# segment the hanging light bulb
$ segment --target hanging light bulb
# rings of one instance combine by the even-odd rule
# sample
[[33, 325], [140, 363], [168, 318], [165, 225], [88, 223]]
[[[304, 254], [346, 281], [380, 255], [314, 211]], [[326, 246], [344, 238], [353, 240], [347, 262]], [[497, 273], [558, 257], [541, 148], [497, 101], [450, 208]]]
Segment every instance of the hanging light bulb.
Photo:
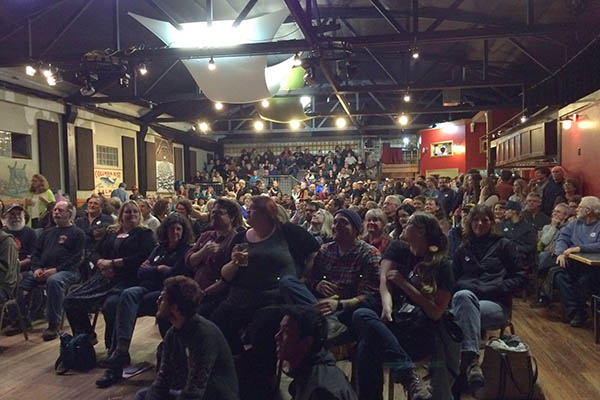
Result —
[[418, 46], [417, 48], [416, 46], [411, 49], [412, 57], [415, 60], [419, 58], [419, 55], [420, 57]]
[[269, 100], [265, 99], [263, 101], [262, 99], [261, 106], [264, 108], [268, 108], [270, 104]]
[[55, 77], [52, 75], [48, 77], [47, 78], [47, 82], [49, 86], [55, 86], [57, 82]]
[[199, 129], [204, 133], [206, 133], [209, 129], [209, 125], [205, 122], [203, 121], [199, 123]]
[[138, 69], [139, 73], [143, 76], [147, 74], [148, 71], [146, 66], [143, 62], [142, 64], [140, 64]]
[[49, 78], [50, 77], [53, 75], [52, 70], [49, 68], [47, 68], [43, 70], [42, 73], [45, 78]]
[[310, 106], [311, 101], [311, 97], [309, 96], [301, 96], [300, 98], [300, 102], [303, 108], [306, 108], [309, 104]]
[[404, 102], [410, 102], [411, 98], [410, 94], [407, 92], [404, 96], [403, 98]]
[[26, 74], [29, 76], [34, 76], [37, 72], [36, 68], [31, 65], [27, 65], [25, 69]]
[[292, 120], [289, 122], [290, 128], [295, 130], [300, 128], [300, 122], [297, 120]]
[[258, 131], [262, 131], [264, 128], [264, 124], [262, 120], [256, 120], [253, 124], [255, 130]]
[[338, 117], [336, 120], [336, 127], [340, 128], [341, 129], [345, 128], [347, 125], [347, 120], [343, 117]]
[[399, 117], [398, 121], [401, 126], [404, 126], [408, 124], [408, 117], [404, 114], [403, 114]]
[[223, 108], [224, 107], [222, 102], [216, 102], [214, 105], [215, 109], [218, 111], [222, 110]]
[[210, 71], [214, 71], [216, 69], [216, 65], [213, 57], [211, 55], [211, 57], [208, 63], [208, 68]]
[[520, 119], [521, 123], [523, 123], [527, 121], [527, 116], [524, 114], [523, 114]]
[[298, 53], [296, 53], [294, 57], [293, 65], [296, 67], [298, 67], [302, 65], [302, 61]]

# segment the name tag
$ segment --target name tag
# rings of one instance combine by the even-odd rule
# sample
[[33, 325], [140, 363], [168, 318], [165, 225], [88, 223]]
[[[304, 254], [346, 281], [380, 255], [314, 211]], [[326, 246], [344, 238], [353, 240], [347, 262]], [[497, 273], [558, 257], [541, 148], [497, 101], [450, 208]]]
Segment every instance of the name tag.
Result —
[[100, 225], [101, 223], [101, 222], [99, 219], [97, 222], [96, 220], [96, 225]]
[[509, 230], [508, 226], [507, 228], [506, 226], [504, 229], [505, 232], [508, 232]]
[[470, 261], [470, 257], [466, 256], [465, 259], [466, 262], [469, 262]]
[[589, 236], [593, 238], [596, 237], [597, 233], [596, 235], [596, 232], [592, 232], [589, 234], [591, 235]]
[[129, 236], [129, 234], [127, 233], [124, 233], [117, 235], [117, 238], [122, 239], [128, 238]]

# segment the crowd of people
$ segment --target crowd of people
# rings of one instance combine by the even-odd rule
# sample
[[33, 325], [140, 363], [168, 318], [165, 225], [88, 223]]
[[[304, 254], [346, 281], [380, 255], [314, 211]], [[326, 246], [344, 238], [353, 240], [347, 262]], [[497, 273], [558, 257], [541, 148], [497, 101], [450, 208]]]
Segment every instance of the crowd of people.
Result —
[[[393, 382], [402, 384], [412, 399], [448, 398], [483, 387], [486, 378], [479, 364], [482, 331], [503, 324], [510, 316], [513, 296], [523, 291], [531, 277], [542, 281], [532, 307], [544, 307], [559, 298], [570, 326], [581, 327], [587, 319], [585, 300], [599, 287], [600, 273], [568, 257], [573, 253], [600, 253], [600, 199], [582, 195], [577, 180], [569, 179], [561, 166], [535, 168], [535, 177], [529, 180], [505, 169], [496, 178], [471, 171], [458, 177], [438, 176], [377, 180], [372, 159], [365, 162], [348, 147], [320, 155], [287, 149], [277, 157], [271, 152], [244, 151], [238, 160], [217, 158], [197, 180], [223, 183], [223, 192], [194, 193], [182, 190], [177, 197], [157, 198], [126, 192], [124, 183], [109, 199], [94, 193], [80, 210], [62, 196], [53, 196], [43, 175], [33, 176], [30, 196], [19, 204], [2, 205], [3, 230], [0, 234], [0, 302], [15, 296], [25, 324], [21, 325], [15, 312], [4, 332], [10, 336], [30, 327], [41, 306], [30, 298], [44, 288], [48, 326], [42, 337], [49, 342], [58, 336], [65, 317], [74, 335], [87, 334], [95, 344], [98, 336], [87, 315], [100, 309], [105, 319], [104, 343], [109, 356], [98, 363], [106, 372], [95, 384], [101, 388], [117, 384], [134, 355], [129, 352], [137, 317], [156, 315], [162, 339], [154, 384], [138, 392], [137, 399], [191, 398], [222, 399], [267, 399], [278, 390], [278, 364], [295, 381], [289, 388], [293, 399], [382, 399], [383, 367], [390, 368]], [[328, 350], [332, 346], [356, 341], [357, 387], [351, 387]], [[282, 193], [275, 181], [267, 188], [260, 177], [302, 171], [303, 177], [292, 193]], [[416, 372], [416, 362], [431, 357], [430, 384], [424, 383]]]

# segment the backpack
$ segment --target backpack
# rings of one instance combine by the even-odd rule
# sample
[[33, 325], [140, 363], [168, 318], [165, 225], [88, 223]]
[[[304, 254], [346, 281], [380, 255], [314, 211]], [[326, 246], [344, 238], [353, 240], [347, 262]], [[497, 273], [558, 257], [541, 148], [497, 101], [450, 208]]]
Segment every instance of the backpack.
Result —
[[531, 354], [528, 346], [516, 335], [507, 335], [500, 338], [493, 338], [486, 344], [483, 362], [481, 366], [485, 379], [485, 384], [476, 394], [476, 398], [480, 400], [493, 399], [527, 400], [544, 398], [541, 389], [537, 381], [538, 373], [536, 360]]
[[69, 370], [82, 371], [87, 371], [95, 367], [96, 363], [96, 354], [89, 334], [79, 334], [74, 337], [68, 334], [64, 333], [60, 335], [60, 354], [55, 363], [55, 370], [60, 376]]

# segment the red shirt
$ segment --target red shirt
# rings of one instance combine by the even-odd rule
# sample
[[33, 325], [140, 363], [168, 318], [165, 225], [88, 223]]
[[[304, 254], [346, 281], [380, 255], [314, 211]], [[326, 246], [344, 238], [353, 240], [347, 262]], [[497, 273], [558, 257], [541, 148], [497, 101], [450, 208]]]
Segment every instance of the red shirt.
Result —
[[513, 186], [510, 184], [505, 182], [501, 182], [495, 186], [495, 189], [496, 193], [500, 199], [501, 200], [508, 201], [509, 197], [513, 194]]

